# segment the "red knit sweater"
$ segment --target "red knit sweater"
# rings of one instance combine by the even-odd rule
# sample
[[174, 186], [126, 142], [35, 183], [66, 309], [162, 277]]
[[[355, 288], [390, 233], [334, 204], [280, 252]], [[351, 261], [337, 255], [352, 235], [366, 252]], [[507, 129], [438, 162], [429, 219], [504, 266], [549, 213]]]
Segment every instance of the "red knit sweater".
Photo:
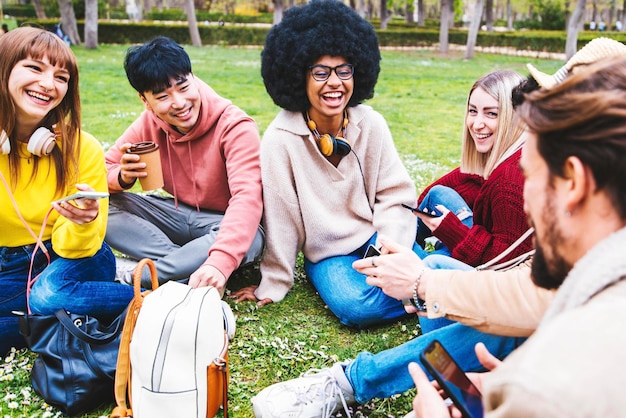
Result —
[[[438, 184], [454, 188], [464, 199], [473, 211], [473, 227], [468, 228], [452, 213], [448, 214], [433, 234], [444, 243], [451, 252], [452, 257], [472, 266], [477, 266], [491, 260], [505, 250], [529, 228], [526, 216], [523, 209], [523, 188], [524, 180], [519, 164], [522, 150], [518, 151], [498, 166], [486, 181], [480, 176], [461, 173], [459, 167], [440, 178], [423, 191], [418, 200], [420, 202], [432, 186]], [[505, 261], [532, 249], [532, 237], [528, 239], [502, 261]]]

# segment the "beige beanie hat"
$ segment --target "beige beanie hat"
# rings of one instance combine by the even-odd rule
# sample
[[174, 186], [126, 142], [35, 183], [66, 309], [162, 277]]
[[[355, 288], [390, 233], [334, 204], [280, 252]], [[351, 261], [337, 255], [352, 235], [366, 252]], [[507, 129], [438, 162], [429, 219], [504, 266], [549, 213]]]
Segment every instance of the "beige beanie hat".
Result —
[[540, 86], [548, 89], [563, 81], [567, 75], [578, 65], [587, 65], [595, 62], [603, 58], [611, 57], [626, 56], [626, 45], [618, 41], [609, 38], [601, 37], [592, 40], [588, 43], [569, 59], [566, 64], [562, 67], [553, 75], [546, 74], [540, 71], [530, 63], [526, 64], [530, 73]]

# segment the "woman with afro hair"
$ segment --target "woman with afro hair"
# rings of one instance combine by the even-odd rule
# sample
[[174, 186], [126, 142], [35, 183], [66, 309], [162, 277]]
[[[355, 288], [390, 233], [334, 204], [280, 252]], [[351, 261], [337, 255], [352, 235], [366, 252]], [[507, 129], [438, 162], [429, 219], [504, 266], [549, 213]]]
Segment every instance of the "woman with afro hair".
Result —
[[376, 244], [378, 234], [390, 237], [409, 247], [415, 243], [416, 217], [400, 205], [416, 200], [415, 187], [399, 157], [386, 122], [381, 115], [361, 102], [372, 97], [380, 69], [380, 52], [374, 28], [347, 5], [335, 0], [314, 0], [308, 4], [287, 10], [282, 21], [269, 31], [263, 48], [261, 71], [267, 92], [282, 109], [264, 133], [261, 145], [261, 158], [264, 206], [263, 221], [267, 236], [267, 248], [261, 263], [262, 278], [259, 287], [251, 286], [234, 293], [235, 300], [257, 300], [259, 306], [281, 301], [292, 286], [297, 255], [303, 253], [306, 274], [332, 312], [347, 326], [361, 328], [395, 320], [406, 315], [402, 302], [387, 296], [379, 288], [367, 285], [366, 277], [352, 268], [352, 263], [364, 256], [369, 245]]

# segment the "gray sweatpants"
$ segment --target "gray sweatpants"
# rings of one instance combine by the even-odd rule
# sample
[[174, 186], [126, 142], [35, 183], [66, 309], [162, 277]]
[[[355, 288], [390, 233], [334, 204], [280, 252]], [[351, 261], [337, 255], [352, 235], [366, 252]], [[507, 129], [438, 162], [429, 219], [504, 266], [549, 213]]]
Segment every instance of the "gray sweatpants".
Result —
[[[128, 192], [111, 194], [109, 209], [109, 217], [105, 241], [114, 249], [134, 259], [150, 258], [155, 262], [160, 284], [172, 280], [186, 280], [207, 259], [208, 251], [215, 241], [223, 217], [222, 213], [203, 210], [199, 212], [195, 208], [180, 202], [176, 210], [173, 198], [159, 195], [140, 195]], [[264, 249], [265, 235], [260, 224], [256, 235], [240, 266], [260, 261]], [[149, 271], [145, 268], [142, 283], [150, 283]]]

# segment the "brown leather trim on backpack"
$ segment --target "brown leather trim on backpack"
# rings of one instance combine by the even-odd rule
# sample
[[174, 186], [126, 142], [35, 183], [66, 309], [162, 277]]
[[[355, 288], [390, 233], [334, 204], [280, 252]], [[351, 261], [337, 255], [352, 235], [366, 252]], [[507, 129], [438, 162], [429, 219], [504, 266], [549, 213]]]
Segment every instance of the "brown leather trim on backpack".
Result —
[[141, 279], [143, 268], [148, 265], [150, 271], [152, 286], [152, 291], [159, 287], [156, 268], [152, 260], [148, 259], [141, 259], [135, 269], [133, 276], [134, 296], [129, 305], [126, 316], [118, 355], [115, 378], [114, 391], [116, 406], [110, 414], [110, 418], [114, 418], [133, 417], [131, 406], [132, 405], [131, 382], [130, 349], [130, 342], [135, 326], [144, 298], [150, 291], [141, 292]]
[[228, 406], [227, 397], [229, 376], [228, 361], [228, 337], [225, 331], [224, 336], [224, 348], [219, 357], [215, 359], [207, 368], [207, 387], [208, 391], [207, 398], [207, 417], [214, 417], [221, 406], [223, 406], [223, 417], [228, 418]]

